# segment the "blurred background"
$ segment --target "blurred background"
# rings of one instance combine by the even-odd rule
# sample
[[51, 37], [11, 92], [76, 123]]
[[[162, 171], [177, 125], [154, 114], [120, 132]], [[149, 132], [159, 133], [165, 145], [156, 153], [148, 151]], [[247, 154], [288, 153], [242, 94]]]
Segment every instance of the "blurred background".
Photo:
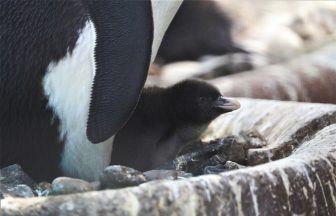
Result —
[[150, 74], [145, 85], [167, 86], [187, 78], [199, 78], [204, 79], [218, 86], [225, 96], [298, 101], [329, 103], [336, 103], [336, 1], [273, 1], [251, 0], [238, 1], [226, 0], [185, 0], [169, 28], [164, 38], [156, 59], [150, 68]]

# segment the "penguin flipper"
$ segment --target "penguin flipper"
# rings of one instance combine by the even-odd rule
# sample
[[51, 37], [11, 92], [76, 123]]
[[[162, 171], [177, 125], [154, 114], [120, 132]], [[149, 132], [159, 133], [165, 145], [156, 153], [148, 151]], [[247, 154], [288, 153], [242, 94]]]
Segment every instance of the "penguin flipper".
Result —
[[97, 36], [97, 42], [95, 50], [96, 70], [91, 97], [90, 107], [86, 134], [91, 143], [99, 143], [105, 141], [117, 132], [129, 118], [137, 103], [142, 89], [147, 76], [151, 55], [151, 49], [153, 37], [153, 21], [150, 1], [125, 1], [121, 0], [111, 1], [93, 1], [89, 0], [87, 3], [92, 20], [96, 28]]

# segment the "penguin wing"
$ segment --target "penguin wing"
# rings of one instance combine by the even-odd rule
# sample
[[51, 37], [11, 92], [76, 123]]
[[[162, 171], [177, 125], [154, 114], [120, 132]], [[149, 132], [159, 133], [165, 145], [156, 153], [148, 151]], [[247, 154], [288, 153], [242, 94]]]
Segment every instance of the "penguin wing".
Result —
[[137, 103], [147, 75], [151, 56], [151, 49], [153, 37], [153, 21], [150, 1], [125, 1], [121, 0], [109, 1], [92, 1], [88, 0], [87, 4], [91, 18], [96, 28], [97, 38], [97, 43], [95, 49], [96, 70], [91, 97], [88, 121], [86, 134], [88, 139], [93, 143], [99, 143], [104, 141], [109, 138], [117, 132], [129, 118]]

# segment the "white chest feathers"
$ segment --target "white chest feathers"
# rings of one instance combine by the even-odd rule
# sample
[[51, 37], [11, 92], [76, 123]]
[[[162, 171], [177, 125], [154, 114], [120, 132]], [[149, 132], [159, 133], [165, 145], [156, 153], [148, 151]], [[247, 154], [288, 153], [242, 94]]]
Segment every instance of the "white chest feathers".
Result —
[[90, 143], [86, 137], [86, 127], [89, 109], [91, 90], [95, 73], [94, 49], [96, 40], [96, 34], [94, 26], [92, 22], [87, 22], [80, 34], [75, 47], [71, 54], [68, 52], [64, 58], [57, 62], [53, 62], [49, 64], [46, 75], [43, 80], [44, 93], [49, 99], [48, 105], [54, 112], [60, 120], [60, 127], [59, 129], [60, 139], [63, 139], [65, 143], [63, 152], [61, 158], [61, 168], [66, 175], [81, 178], [88, 180], [94, 180], [98, 178], [100, 173], [110, 162], [113, 141], [113, 137], [103, 143], [97, 144]]

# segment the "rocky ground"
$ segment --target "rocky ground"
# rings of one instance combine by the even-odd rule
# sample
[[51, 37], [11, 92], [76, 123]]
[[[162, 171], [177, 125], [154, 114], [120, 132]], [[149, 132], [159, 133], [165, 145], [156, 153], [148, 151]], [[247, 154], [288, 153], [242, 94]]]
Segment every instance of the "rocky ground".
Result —
[[[176, 213], [181, 215], [213, 213], [232, 214], [257, 214], [267, 215], [271, 213], [290, 214], [334, 215], [336, 211], [335, 199], [336, 191], [336, 105], [245, 99], [241, 99], [242, 109], [217, 119], [210, 127], [206, 139], [213, 140], [208, 142], [199, 142], [185, 148], [176, 159], [157, 170], [142, 173], [130, 168], [118, 166], [107, 167], [102, 174], [99, 182], [86, 182], [82, 180], [62, 177], [55, 179], [51, 184], [43, 183], [35, 184], [16, 164], [1, 171], [2, 199], [1, 204], [4, 215], [80, 215], [87, 214], [144, 215], [169, 214]], [[11, 198], [16, 196], [25, 197], [41, 196], [33, 198]]]
[[[126, 187], [139, 185], [143, 183], [155, 180], [171, 180], [184, 179], [205, 174], [215, 174], [241, 168], [246, 167], [247, 163], [247, 150], [254, 147], [248, 134], [239, 136], [230, 136], [208, 142], [204, 142], [200, 141], [190, 145], [186, 148], [182, 150], [183, 154], [179, 155], [176, 159], [161, 166], [154, 170], [141, 172], [130, 167], [115, 165], [107, 167], [102, 173], [99, 181], [93, 182], [87, 182], [83, 180], [66, 177], [59, 177], [50, 182], [34, 182], [22, 169], [19, 165], [15, 164], [1, 169], [1, 179], [0, 194], [1, 198], [17, 197], [21, 197], [25, 198], [39, 196], [47, 196], [76, 193], [98, 190], [123, 188]], [[257, 148], [262, 146], [258, 144]]]

